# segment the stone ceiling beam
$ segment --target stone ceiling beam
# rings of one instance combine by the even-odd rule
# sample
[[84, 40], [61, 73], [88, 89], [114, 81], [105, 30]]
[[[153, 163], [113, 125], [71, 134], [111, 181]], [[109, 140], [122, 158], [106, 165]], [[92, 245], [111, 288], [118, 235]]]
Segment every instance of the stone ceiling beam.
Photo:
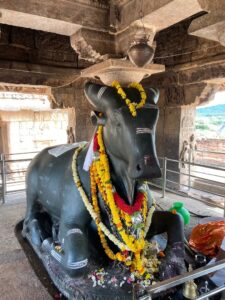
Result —
[[105, 31], [108, 29], [108, 16], [109, 8], [106, 6], [100, 6], [96, 3], [85, 0], [74, 1], [70, 0], [31, 0], [27, 1], [23, 0], [0, 0], [0, 23], [39, 30], [70, 36], [82, 27], [90, 28], [94, 30]]
[[208, 0], [209, 14], [205, 15], [202, 16], [192, 21], [192, 22], [188, 30], [189, 34], [197, 36], [203, 38], [219, 42], [221, 45], [225, 46], [225, 1], [217, 0], [212, 1]]
[[7, 83], [14, 84], [18, 84], [41, 85], [45, 86], [56, 87], [67, 85], [79, 78], [80, 74], [80, 69], [73, 69], [58, 67], [54, 67], [35, 64], [28, 64], [20, 62], [15, 62], [3, 60], [0, 60], [0, 82], [7, 84]]
[[126, 2], [122, 1], [122, 7], [119, 1], [114, 0], [114, 5], [118, 5], [119, 16], [116, 24], [115, 24], [117, 32], [123, 31], [131, 24], [137, 20], [141, 17], [140, 12], [143, 16], [143, 20], [146, 27], [150, 27], [155, 28], [155, 31], [159, 31], [193, 15], [203, 11], [207, 11], [208, 7], [206, 0], [159, 0], [155, 1], [143, 0], [144, 1], [136, 0], [132, 0]]

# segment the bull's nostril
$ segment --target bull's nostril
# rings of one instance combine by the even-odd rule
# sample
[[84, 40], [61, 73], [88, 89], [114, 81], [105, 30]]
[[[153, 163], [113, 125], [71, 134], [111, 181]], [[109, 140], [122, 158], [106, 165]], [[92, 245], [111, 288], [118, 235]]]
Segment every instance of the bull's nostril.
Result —
[[136, 171], [141, 171], [141, 167], [139, 163], [136, 168], [138, 170]]

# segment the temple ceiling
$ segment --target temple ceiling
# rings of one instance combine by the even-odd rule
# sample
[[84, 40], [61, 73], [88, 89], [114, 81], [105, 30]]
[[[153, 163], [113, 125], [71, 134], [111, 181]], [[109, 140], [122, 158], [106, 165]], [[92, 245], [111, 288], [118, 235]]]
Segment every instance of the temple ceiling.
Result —
[[166, 72], [184, 71], [192, 68], [199, 68], [200, 76], [203, 71], [202, 65], [217, 64], [223, 65], [225, 57], [224, 38], [224, 23], [225, 5], [224, 1], [196, 0], [161, 0], [155, 1], [141, 0], [71, 0], [65, 1], [59, 0], [39, 1], [33, 0], [27, 1], [19, 0], [0, 0], [0, 21], [1, 25], [0, 46], [0, 67], [1, 71], [0, 82], [9, 83], [58, 87], [67, 85], [79, 78], [81, 70], [92, 65], [110, 58], [126, 58], [128, 49], [138, 36], [144, 33], [148, 36], [148, 42], [155, 50], [154, 63], [166, 65]]

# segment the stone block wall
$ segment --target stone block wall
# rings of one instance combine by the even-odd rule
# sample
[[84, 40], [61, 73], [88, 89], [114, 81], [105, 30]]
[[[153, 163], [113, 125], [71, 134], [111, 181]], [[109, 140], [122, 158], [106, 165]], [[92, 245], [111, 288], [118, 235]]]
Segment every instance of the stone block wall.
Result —
[[59, 111], [44, 111], [40, 112], [30, 111], [1, 111], [0, 114], [1, 121], [0, 123], [0, 127], [4, 129], [4, 126], [7, 130], [4, 136], [2, 149], [4, 153], [19, 153], [26, 152], [39, 151], [49, 146], [55, 145], [62, 144], [67, 142], [67, 132], [66, 132], [68, 124], [68, 110], [61, 110]]

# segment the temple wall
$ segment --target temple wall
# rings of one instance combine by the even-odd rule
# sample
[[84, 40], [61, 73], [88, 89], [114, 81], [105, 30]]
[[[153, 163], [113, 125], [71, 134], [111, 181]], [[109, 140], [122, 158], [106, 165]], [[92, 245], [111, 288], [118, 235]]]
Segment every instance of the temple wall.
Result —
[[49, 146], [66, 143], [67, 141], [67, 135], [66, 131], [68, 126], [68, 110], [61, 110], [59, 111], [45, 111], [41, 112], [27, 111], [8, 111], [1, 111], [0, 116], [1, 120], [0, 125], [2, 129], [3, 138], [4, 144], [3, 142], [1, 151], [4, 153], [13, 153], [24, 152], [39, 151], [44, 148]]
[[65, 87], [57, 89], [52, 89], [52, 93], [54, 97], [57, 104], [55, 108], [59, 107], [64, 108], [71, 108], [71, 107], [75, 109], [74, 123], [71, 123], [74, 129], [75, 133], [75, 139], [78, 143], [78, 141], [89, 141], [92, 136], [95, 127], [91, 123], [91, 119], [90, 117], [92, 108], [85, 96], [83, 86], [84, 86], [84, 82], [82, 79], [79, 83], [75, 83], [69, 86], [70, 87]]

